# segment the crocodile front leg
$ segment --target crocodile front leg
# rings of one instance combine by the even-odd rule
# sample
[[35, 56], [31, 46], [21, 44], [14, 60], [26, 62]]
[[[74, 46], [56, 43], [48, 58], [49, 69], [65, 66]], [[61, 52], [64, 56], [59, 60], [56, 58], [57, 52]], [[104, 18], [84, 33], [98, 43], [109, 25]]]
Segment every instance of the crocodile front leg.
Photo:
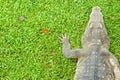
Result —
[[118, 61], [112, 54], [113, 53], [108, 52], [110, 53], [110, 57], [109, 60], [113, 68], [114, 76], [115, 76], [115, 80], [120, 80], [120, 67]]
[[116, 78], [113, 80], [120, 80], [120, 67], [118, 61], [113, 54], [106, 49], [104, 48], [103, 52], [104, 50], [104, 52], [109, 54], [109, 55], [108, 59], [107, 57], [105, 58], [109, 60], [107, 61], [109, 62], [111, 67], [112, 67], [112, 70], [114, 74], [114, 78]]
[[69, 38], [65, 35], [63, 35], [62, 40], [63, 45], [63, 49], [62, 52], [63, 50], [63, 55], [67, 58], [77, 58], [83, 55], [84, 51], [83, 53], [83, 49], [81, 49], [71, 50], [70, 47]]

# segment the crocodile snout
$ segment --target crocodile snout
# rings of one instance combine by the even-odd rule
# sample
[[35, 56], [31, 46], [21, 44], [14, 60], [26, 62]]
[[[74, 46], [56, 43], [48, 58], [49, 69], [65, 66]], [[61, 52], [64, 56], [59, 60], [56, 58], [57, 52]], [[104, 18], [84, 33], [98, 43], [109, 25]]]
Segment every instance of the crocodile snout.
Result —
[[102, 15], [100, 7], [97, 6], [92, 8], [92, 12], [90, 16], [90, 21], [93, 22], [101, 22], [102, 21], [103, 23], [103, 15]]

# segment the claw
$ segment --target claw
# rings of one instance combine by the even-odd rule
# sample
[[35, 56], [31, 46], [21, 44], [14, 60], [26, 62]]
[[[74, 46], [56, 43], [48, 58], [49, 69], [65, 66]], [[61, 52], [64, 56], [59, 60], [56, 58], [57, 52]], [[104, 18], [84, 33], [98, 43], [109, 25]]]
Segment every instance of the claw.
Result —
[[63, 42], [65, 42], [63, 41], [70, 38], [66, 35], [66, 34], [62, 34], [62, 38], [59, 39]]
[[58, 37], [60, 41], [62, 41], [62, 37]]
[[67, 38], [69, 37], [65, 34], [61, 36], [63, 37], [61, 38]]

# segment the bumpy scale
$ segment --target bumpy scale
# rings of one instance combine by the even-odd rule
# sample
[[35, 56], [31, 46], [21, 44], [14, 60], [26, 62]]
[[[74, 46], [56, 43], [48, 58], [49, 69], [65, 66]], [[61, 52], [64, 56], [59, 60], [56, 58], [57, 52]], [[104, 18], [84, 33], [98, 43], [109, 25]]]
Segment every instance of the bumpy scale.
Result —
[[103, 16], [101, 12], [100, 7], [96, 6], [98, 7], [93, 7], [92, 12], [90, 16], [90, 20], [89, 21], [86, 30], [84, 34], [81, 43], [82, 41], [82, 49], [71, 50], [70, 47], [69, 39], [65, 34], [62, 38], [63, 48], [63, 55], [68, 58], [78, 58], [78, 61], [75, 75], [74, 80], [120, 80], [120, 69], [119, 64], [117, 60], [112, 54], [113, 53], [109, 52], [110, 41], [108, 36], [107, 33], [104, 23]]

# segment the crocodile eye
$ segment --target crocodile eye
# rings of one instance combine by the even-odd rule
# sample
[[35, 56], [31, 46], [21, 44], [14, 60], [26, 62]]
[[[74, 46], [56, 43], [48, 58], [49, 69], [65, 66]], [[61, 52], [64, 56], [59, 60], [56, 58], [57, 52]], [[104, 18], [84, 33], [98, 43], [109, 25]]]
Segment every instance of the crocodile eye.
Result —
[[99, 28], [101, 28], [102, 30], [103, 27], [99, 22]]
[[93, 27], [93, 23], [90, 24], [90, 29], [94, 28]]

